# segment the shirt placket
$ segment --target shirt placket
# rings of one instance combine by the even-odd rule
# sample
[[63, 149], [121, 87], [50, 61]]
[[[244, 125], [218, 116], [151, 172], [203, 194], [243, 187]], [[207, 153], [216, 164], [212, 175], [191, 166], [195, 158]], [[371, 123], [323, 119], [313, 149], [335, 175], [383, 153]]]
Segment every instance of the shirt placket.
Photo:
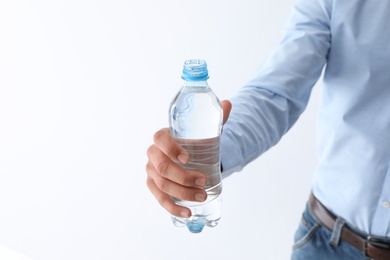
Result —
[[372, 234], [385, 237], [390, 235], [389, 233], [390, 213], [390, 164], [389, 164], [385, 179], [383, 184], [381, 193], [378, 202], [373, 220], [371, 232]]

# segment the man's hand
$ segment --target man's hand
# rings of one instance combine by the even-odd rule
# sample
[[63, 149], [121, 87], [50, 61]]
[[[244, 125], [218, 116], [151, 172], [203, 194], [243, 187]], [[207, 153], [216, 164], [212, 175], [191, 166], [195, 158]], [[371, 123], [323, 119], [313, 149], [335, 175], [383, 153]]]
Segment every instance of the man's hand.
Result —
[[[185, 165], [189, 160], [189, 155], [180, 145], [176, 143], [168, 128], [164, 128], [154, 133], [153, 144], [147, 150], [148, 161], [146, 166], [147, 178], [146, 182], [149, 189], [163, 208], [164, 208], [171, 214], [175, 216], [187, 218], [191, 216], [191, 212], [188, 208], [180, 206], [174, 203], [170, 196], [183, 200], [195, 201], [202, 202], [206, 200], [207, 194], [204, 190], [207, 180], [206, 176], [201, 173], [188, 171], [176, 163], [179, 161]], [[222, 101], [223, 117], [223, 123], [227, 122], [232, 106], [229, 100]]]

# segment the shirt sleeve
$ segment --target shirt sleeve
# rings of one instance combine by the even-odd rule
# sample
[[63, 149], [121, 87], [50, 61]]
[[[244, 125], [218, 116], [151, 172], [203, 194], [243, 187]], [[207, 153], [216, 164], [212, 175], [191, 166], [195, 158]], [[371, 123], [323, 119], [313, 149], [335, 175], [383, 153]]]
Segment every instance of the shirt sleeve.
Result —
[[278, 142], [297, 120], [306, 107], [312, 88], [320, 76], [326, 62], [331, 43], [330, 25], [332, 5], [331, 0], [298, 0], [293, 10], [286, 28], [285, 34], [280, 44], [255, 74], [238, 92], [231, 100], [233, 107], [229, 119], [224, 127], [221, 142], [221, 157], [224, 177], [241, 170], [246, 165]]

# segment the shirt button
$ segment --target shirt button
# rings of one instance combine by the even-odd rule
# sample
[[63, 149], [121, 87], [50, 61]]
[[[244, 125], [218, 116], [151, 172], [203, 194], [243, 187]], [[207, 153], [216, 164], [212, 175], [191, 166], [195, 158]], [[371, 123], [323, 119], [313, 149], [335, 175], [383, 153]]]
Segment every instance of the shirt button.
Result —
[[388, 201], [384, 201], [382, 204], [383, 208], [389, 208], [390, 207], [390, 203]]

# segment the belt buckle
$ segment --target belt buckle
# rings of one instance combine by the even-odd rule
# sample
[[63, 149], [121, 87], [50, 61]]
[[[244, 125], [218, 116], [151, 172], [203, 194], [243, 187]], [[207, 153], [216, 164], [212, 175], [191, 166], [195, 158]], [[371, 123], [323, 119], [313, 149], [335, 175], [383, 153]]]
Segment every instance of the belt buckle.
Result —
[[365, 241], [363, 247], [363, 253], [365, 257], [371, 257], [367, 255], [367, 245], [371, 245], [377, 248], [388, 250], [390, 250], [390, 243], [384, 243], [381, 239], [370, 237], [372, 236], [368, 236]]
[[370, 236], [367, 239], [368, 243], [376, 247], [384, 249], [388, 249], [389, 251], [390, 247], [390, 243], [387, 243], [383, 242], [383, 239], [375, 238], [374, 238]]

